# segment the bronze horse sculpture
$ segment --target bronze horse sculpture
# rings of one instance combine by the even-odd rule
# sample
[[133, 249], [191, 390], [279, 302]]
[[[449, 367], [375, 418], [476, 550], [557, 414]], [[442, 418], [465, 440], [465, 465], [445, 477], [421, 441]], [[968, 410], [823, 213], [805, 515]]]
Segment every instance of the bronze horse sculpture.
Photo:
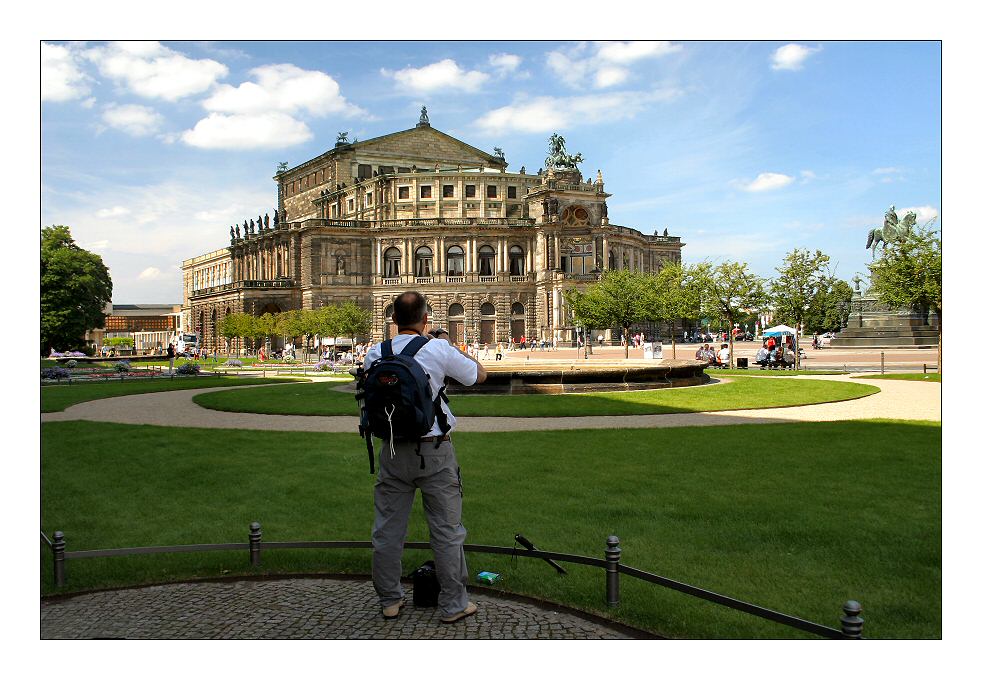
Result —
[[907, 236], [911, 233], [916, 222], [916, 212], [908, 211], [900, 221], [897, 216], [893, 205], [885, 214], [883, 228], [872, 228], [868, 233], [866, 249], [872, 248], [872, 254], [875, 258], [876, 244], [888, 244], [893, 243]]

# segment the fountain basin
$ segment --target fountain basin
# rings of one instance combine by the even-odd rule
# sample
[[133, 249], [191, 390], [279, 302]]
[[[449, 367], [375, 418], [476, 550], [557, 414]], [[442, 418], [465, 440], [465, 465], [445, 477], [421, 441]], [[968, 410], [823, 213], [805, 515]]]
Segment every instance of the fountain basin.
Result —
[[675, 360], [617, 362], [599, 361], [584, 363], [535, 361], [524, 364], [497, 365], [493, 363], [485, 364], [489, 376], [484, 383], [465, 387], [448, 378], [447, 394], [562, 394], [655, 389], [701, 385], [711, 381], [703, 370], [708, 364], [704, 362]]

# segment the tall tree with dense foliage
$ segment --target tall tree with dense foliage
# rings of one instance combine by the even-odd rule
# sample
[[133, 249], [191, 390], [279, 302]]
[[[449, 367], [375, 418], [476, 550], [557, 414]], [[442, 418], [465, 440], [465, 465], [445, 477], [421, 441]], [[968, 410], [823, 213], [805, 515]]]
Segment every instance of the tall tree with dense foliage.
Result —
[[698, 267], [685, 265], [680, 262], [672, 262], [663, 266], [654, 279], [654, 286], [649, 289], [655, 297], [650, 306], [657, 310], [657, 317], [670, 326], [673, 359], [676, 359], [676, 327], [679, 321], [699, 318], [701, 309], [701, 291], [699, 271]]
[[931, 311], [936, 313], [939, 325], [938, 372], [941, 373], [941, 322], [942, 282], [941, 241], [936, 232], [924, 226], [913, 229], [906, 237], [885, 246], [881, 256], [869, 265], [871, 276], [871, 290], [883, 304], [898, 309], [912, 309], [927, 313]]
[[[696, 269], [702, 294], [703, 311], [714, 320], [726, 322], [726, 328], [732, 332], [736, 319], [745, 311], [755, 312], [763, 308], [768, 302], [765, 280], [749, 271], [748, 264], [729, 261], [725, 261], [715, 266], [702, 265]], [[735, 356], [733, 351], [730, 351], [730, 365], [732, 368]]]
[[[809, 250], [796, 248], [785, 256], [782, 266], [777, 267], [778, 277], [772, 281], [773, 307], [776, 318], [794, 324], [795, 332], [795, 346], [800, 348], [800, 337], [806, 315], [822, 289], [823, 280], [827, 275], [829, 257], [818, 250], [813, 255]], [[795, 352], [795, 367], [800, 369], [800, 355]]]
[[813, 333], [838, 332], [846, 325], [850, 311], [853, 290], [849, 283], [831, 276], [823, 276], [814, 300], [806, 312], [804, 319], [804, 327]]
[[67, 226], [43, 227], [41, 234], [41, 350], [44, 355], [51, 349], [66, 350], [82, 348], [86, 331], [102, 327], [105, 322], [104, 308], [111, 302], [113, 286], [108, 269], [100, 256], [80, 248], [74, 241]]
[[[564, 293], [567, 303], [572, 310], [575, 318], [590, 328], [620, 328], [623, 338], [627, 337], [632, 324], [657, 318], [657, 311], [653, 306], [654, 297], [651, 290], [655, 287], [654, 277], [648, 274], [627, 270], [606, 270], [597, 283], [583, 291], [568, 289]], [[628, 358], [628, 346], [625, 342], [625, 358]]]

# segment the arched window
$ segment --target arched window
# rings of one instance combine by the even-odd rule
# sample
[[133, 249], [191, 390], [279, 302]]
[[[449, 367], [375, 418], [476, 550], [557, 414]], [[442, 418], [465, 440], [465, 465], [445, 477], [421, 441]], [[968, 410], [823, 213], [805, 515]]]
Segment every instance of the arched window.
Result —
[[428, 277], [432, 276], [432, 270], [433, 252], [429, 247], [424, 246], [417, 249], [415, 254], [414, 269], [416, 277]]
[[485, 245], [480, 248], [478, 252], [479, 264], [479, 270], [478, 274], [481, 276], [489, 276], [494, 274], [494, 267], [495, 251], [491, 246]]
[[394, 247], [389, 247], [384, 254], [384, 276], [387, 278], [396, 278], [400, 276], [402, 255], [399, 249]]
[[616, 257], [613, 249], [610, 249], [608, 253], [608, 270], [612, 270], [616, 269]]
[[458, 303], [454, 303], [449, 307], [448, 314], [449, 317], [462, 317], [464, 314], [464, 309], [462, 305]]
[[451, 246], [447, 251], [447, 275], [452, 276], [464, 276], [464, 250], [459, 246]]
[[512, 315], [517, 316], [521, 316], [525, 314], [525, 309], [523, 305], [518, 302], [514, 302], [511, 308]]
[[509, 250], [509, 271], [511, 275], [524, 275], [525, 271], [525, 256], [523, 248], [517, 245], [513, 245]]
[[484, 303], [481, 307], [481, 316], [495, 316], [495, 306], [490, 303]]

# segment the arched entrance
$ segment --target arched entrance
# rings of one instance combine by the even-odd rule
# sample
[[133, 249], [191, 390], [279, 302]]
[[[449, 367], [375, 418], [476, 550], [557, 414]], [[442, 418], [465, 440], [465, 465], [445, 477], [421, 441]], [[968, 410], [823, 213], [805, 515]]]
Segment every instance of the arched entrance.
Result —
[[496, 342], [495, 335], [495, 308], [493, 304], [489, 303], [485, 303], [481, 305], [480, 338], [480, 343], [485, 343], [492, 344]]
[[520, 340], [525, 334], [525, 308], [520, 302], [514, 302], [511, 308], [511, 318], [510, 323], [511, 337]]
[[450, 334], [450, 342], [454, 345], [458, 345], [462, 343], [464, 339], [464, 309], [462, 305], [458, 303], [453, 303], [448, 310], [448, 330]]

